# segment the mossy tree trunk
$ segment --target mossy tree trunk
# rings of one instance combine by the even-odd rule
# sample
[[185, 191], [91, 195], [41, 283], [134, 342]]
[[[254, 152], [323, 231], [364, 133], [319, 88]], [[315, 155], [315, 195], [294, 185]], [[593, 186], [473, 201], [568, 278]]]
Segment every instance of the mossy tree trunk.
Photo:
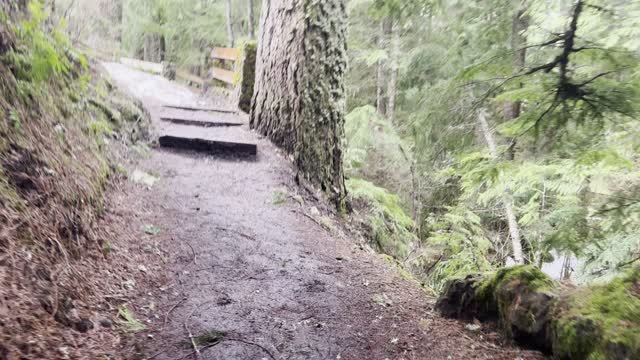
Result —
[[255, 88], [251, 112], [251, 126], [293, 155], [298, 169], [298, 178], [322, 189], [339, 207], [343, 206], [346, 191], [344, 182], [342, 142], [344, 135], [344, 110], [345, 104], [344, 77], [346, 69], [346, 9], [345, 0], [327, 0], [322, 2], [310, 0], [293, 0], [285, 2], [276, 0], [265, 0], [263, 4], [260, 26], [261, 30], [257, 55]]

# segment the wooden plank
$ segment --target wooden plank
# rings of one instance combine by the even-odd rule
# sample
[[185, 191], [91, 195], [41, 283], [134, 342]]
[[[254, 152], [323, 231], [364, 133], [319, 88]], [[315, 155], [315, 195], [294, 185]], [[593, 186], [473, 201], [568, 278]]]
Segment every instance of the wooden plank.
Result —
[[202, 88], [205, 84], [207, 82], [203, 79], [184, 70], [178, 69], [176, 72], [176, 76], [181, 79], [184, 80], [200, 85]]
[[240, 122], [220, 121], [211, 121], [195, 119], [180, 118], [166, 117], [161, 117], [161, 120], [177, 124], [205, 127], [224, 127], [241, 126], [244, 124]]
[[239, 111], [235, 110], [222, 109], [214, 108], [194, 107], [190, 106], [174, 105], [163, 105], [163, 107], [167, 108], [183, 110], [192, 111], [216, 112], [223, 113], [228, 113], [235, 114]]
[[219, 68], [213, 68], [212, 67], [211, 72], [213, 78], [219, 80], [228, 84], [234, 84], [235, 82], [235, 73], [232, 71]]
[[135, 59], [128, 58], [120, 58], [120, 62], [125, 65], [130, 67], [144, 71], [149, 72], [156, 74], [162, 74], [163, 70], [162, 64], [158, 63], [149, 62]]
[[239, 50], [234, 48], [225, 48], [217, 47], [212, 50], [211, 54], [211, 58], [214, 59], [227, 60], [236, 61], [239, 57]]
[[201, 152], [214, 155], [222, 155], [244, 157], [253, 157], [257, 155], [257, 145], [249, 143], [225, 142], [226, 141], [209, 140], [197, 138], [190, 138], [171, 136], [160, 136], [159, 141], [161, 147]]

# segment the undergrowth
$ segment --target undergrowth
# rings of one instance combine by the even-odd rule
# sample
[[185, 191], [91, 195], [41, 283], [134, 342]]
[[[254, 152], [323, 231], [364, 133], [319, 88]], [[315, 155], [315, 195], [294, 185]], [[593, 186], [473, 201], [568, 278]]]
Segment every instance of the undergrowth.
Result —
[[384, 189], [362, 179], [350, 179], [346, 181], [347, 188], [355, 207], [360, 209], [365, 215], [365, 226], [368, 227], [367, 236], [375, 248], [382, 253], [389, 255], [397, 259], [405, 259], [409, 253], [412, 246], [416, 244], [418, 240], [413, 231], [414, 224], [412, 219], [407, 215], [400, 205], [400, 198]]

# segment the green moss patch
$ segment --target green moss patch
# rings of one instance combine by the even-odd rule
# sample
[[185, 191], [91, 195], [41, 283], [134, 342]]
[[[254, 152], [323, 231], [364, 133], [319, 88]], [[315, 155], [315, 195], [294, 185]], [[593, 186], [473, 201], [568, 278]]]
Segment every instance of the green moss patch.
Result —
[[257, 51], [257, 43], [254, 41], [250, 41], [243, 44], [240, 48], [241, 57], [237, 61], [235, 68], [236, 69], [235, 80], [235, 85], [239, 87], [238, 92], [238, 107], [244, 112], [249, 113], [251, 109], [251, 102], [254, 91], [256, 69]]
[[558, 314], [553, 326], [554, 335], [553, 340], [554, 353], [562, 358], [579, 359], [630, 359], [640, 357], [640, 266], [605, 285], [601, 285], [579, 290], [567, 298], [566, 302], [559, 305], [557, 310]]
[[551, 352], [560, 359], [598, 360], [603, 359], [640, 359], [640, 266], [605, 285], [576, 289], [567, 289], [554, 282], [534, 266], [520, 266], [503, 269], [492, 275], [474, 276], [452, 280], [448, 284], [445, 292], [438, 301], [437, 308], [446, 316], [464, 318], [497, 319], [505, 334], [525, 345]]

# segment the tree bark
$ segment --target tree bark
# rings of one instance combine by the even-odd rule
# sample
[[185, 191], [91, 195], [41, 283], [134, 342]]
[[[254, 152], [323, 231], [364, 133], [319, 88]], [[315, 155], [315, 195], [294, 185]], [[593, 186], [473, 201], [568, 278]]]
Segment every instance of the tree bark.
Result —
[[391, 41], [389, 53], [390, 76], [389, 78], [387, 95], [388, 97], [388, 103], [386, 111], [387, 119], [393, 123], [395, 120], [398, 74], [399, 68], [398, 59], [399, 61], [400, 43], [399, 32], [397, 28], [395, 30], [391, 26]]
[[[504, 194], [503, 199], [503, 204], [508, 224], [512, 246], [512, 253], [515, 263], [522, 266], [524, 263], [524, 259], [521, 240], [520, 237], [520, 232], [515, 213], [513, 209], [513, 205], [510, 194]], [[482, 108], [477, 115], [478, 124], [488, 146], [491, 157], [496, 161], [499, 157], [496, 143], [487, 121], [485, 112]]]
[[255, 23], [254, 4], [254, 0], [247, 0], [248, 8], [248, 29], [249, 37], [251, 40], [255, 40]]
[[322, 1], [308, 0], [264, 0], [260, 23], [260, 32], [256, 66], [256, 81], [250, 116], [251, 127], [270, 138], [274, 143], [292, 154], [298, 170], [297, 179], [321, 188], [339, 208], [343, 208], [346, 191], [344, 183], [342, 142], [344, 135], [344, 115], [345, 101], [344, 78], [346, 70], [346, 0], [326, 0]]
[[227, 27], [228, 39], [229, 47], [235, 47], [235, 37], [233, 28], [232, 13], [232, 5], [231, 0], [227, 0], [226, 3], [226, 17]]
[[[529, 20], [526, 15], [527, 7], [526, 0], [521, 2], [521, 4], [514, 17], [512, 27], [512, 35], [511, 46], [514, 53], [514, 73], [518, 73], [525, 68], [526, 62], [526, 38], [524, 34], [529, 25]], [[515, 119], [520, 116], [522, 104], [519, 100], [515, 102], [507, 102], [505, 105], [505, 120], [508, 121]], [[512, 161], [515, 157], [516, 139], [508, 139], [510, 145], [507, 154], [507, 159]], [[519, 84], [520, 88], [523, 84]]]
[[[387, 112], [388, 98], [385, 89], [387, 82], [386, 75], [387, 60], [382, 59], [378, 61], [377, 68], [377, 95], [376, 106], [378, 114], [385, 117]], [[380, 34], [378, 41], [378, 46], [380, 50], [384, 50], [388, 48], [389, 36], [393, 29], [393, 24], [390, 17], [386, 17], [381, 21]]]

